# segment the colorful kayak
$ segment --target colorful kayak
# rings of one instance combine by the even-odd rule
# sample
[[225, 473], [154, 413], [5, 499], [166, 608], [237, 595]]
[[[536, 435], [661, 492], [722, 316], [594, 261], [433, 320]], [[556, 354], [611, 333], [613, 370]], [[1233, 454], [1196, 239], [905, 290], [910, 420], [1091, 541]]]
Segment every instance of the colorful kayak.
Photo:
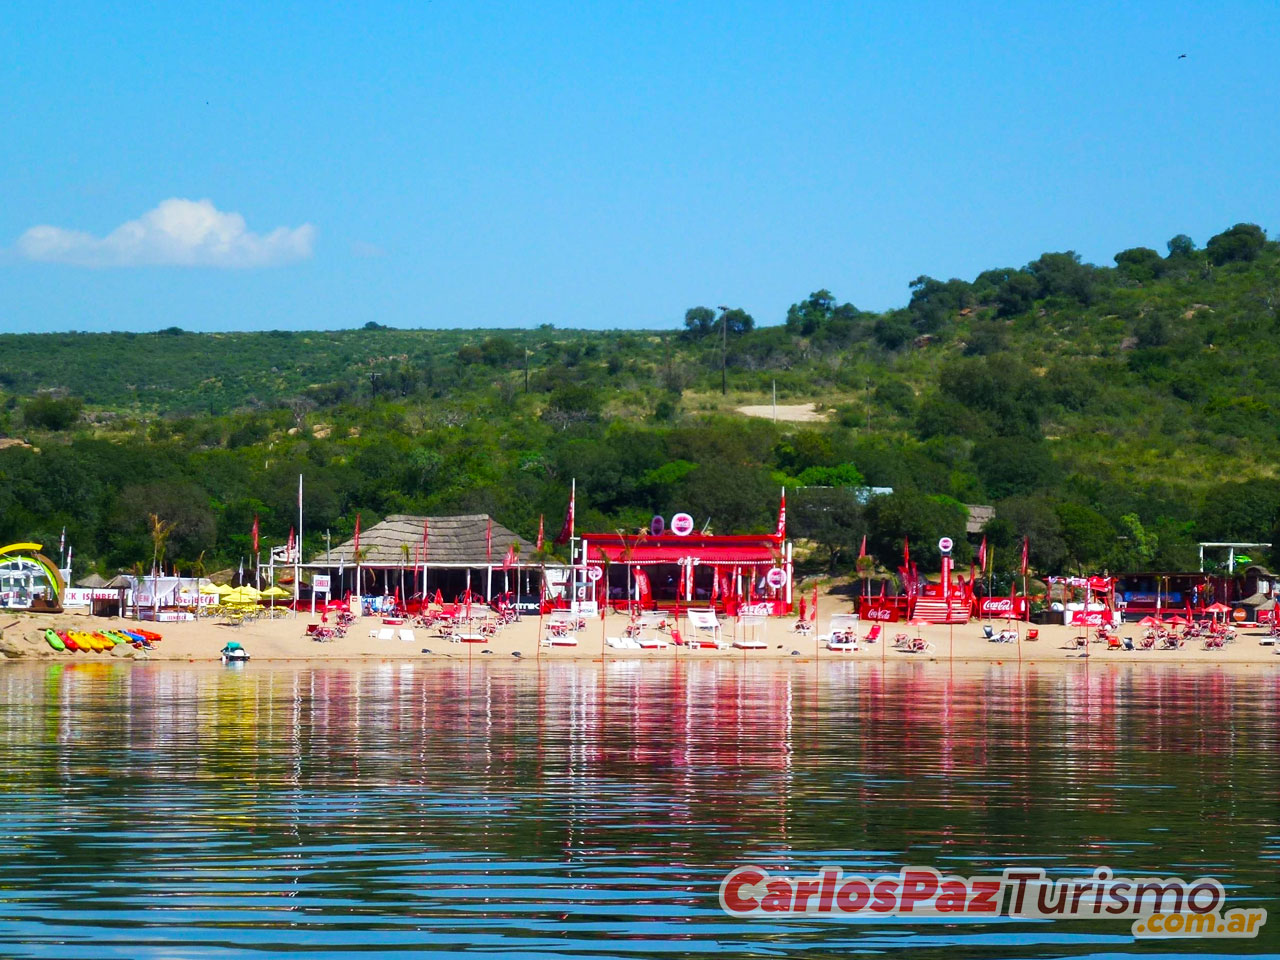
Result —
[[130, 632], [137, 635], [143, 639], [153, 643], [162, 640], [162, 635], [142, 629], [136, 629]]
[[73, 652], [79, 652], [79, 645], [72, 634], [64, 631], [59, 631], [58, 636], [63, 642], [66, 649]]
[[66, 648], [64, 643], [52, 629], [45, 629], [44, 634], [45, 640], [54, 651], [65, 651]]
[[92, 650], [100, 654], [105, 648], [104, 640], [99, 634], [95, 633], [88, 636], [88, 641]]

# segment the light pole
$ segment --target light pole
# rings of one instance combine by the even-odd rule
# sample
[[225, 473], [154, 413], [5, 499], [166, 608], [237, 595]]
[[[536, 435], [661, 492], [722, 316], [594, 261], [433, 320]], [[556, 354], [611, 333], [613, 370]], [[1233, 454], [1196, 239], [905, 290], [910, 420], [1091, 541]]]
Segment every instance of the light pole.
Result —
[[722, 312], [721, 320], [722, 322], [722, 396], [727, 394], [727, 314], [730, 309], [726, 306], [722, 305], [718, 307]]

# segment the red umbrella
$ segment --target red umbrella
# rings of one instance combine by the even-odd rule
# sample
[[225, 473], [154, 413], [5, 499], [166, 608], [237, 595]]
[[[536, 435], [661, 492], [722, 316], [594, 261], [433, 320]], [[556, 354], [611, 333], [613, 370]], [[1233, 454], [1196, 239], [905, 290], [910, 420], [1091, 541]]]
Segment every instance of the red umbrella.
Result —
[[1148, 615], [1139, 621], [1139, 626], [1149, 626], [1160, 625], [1162, 621], [1155, 617], [1150, 615]]

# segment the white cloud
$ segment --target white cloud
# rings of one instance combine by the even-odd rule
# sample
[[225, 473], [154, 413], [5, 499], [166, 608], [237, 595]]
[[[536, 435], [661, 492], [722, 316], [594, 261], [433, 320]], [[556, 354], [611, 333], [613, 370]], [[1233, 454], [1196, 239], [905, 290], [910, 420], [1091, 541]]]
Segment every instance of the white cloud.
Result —
[[219, 211], [209, 199], [194, 201], [172, 197], [135, 220], [128, 221], [101, 238], [88, 233], [45, 225], [31, 227], [20, 236], [16, 244], [17, 253], [28, 260], [94, 267], [123, 267], [155, 265], [218, 267], [257, 267], [279, 265], [311, 257], [315, 228], [308, 223], [294, 228], [280, 227], [264, 235], [247, 230], [243, 215]]

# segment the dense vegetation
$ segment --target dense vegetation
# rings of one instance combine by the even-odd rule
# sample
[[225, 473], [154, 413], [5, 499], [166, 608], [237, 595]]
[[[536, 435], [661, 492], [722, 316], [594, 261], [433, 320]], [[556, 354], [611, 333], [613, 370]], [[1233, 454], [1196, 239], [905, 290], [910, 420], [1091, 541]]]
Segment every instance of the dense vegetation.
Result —
[[[848, 570], [864, 532], [874, 554], [893, 562], [906, 534], [925, 563], [940, 533], [963, 539], [965, 504], [995, 504], [987, 534], [1001, 567], [1017, 562], [1015, 544], [1027, 535], [1038, 570], [1194, 569], [1197, 539], [1280, 541], [1280, 485], [1273, 466], [1280, 451], [1280, 245], [1243, 223], [1197, 246], [1184, 235], [1169, 241], [1165, 255], [1147, 247], [1122, 251], [1111, 268], [1085, 264], [1073, 252], [1046, 253], [1023, 267], [985, 271], [972, 281], [917, 278], [905, 308], [872, 314], [818, 290], [770, 325], [742, 311], [694, 307], [668, 331], [407, 331], [378, 327], [332, 332], [7, 335], [0, 337], [0, 435], [25, 441], [0, 448], [0, 538], [55, 541], [64, 524], [83, 564], [108, 572], [151, 558], [150, 515], [175, 524], [166, 549], [171, 560], [229, 566], [247, 552], [252, 517], [260, 514], [265, 539], [282, 543], [294, 521], [297, 474], [306, 475], [307, 549], [349, 536], [358, 510], [366, 525], [389, 512], [487, 512], [530, 538], [544, 513], [549, 534], [559, 528], [571, 477], [578, 478], [580, 530], [639, 528], [655, 512], [688, 511], [720, 533], [770, 529], [781, 483], [791, 488], [791, 533], [811, 541], [813, 566]], [[775, 383], [779, 403], [816, 403], [826, 420], [792, 424], [742, 416], [737, 406], [766, 403]], [[863, 485], [893, 487], [894, 494], [865, 499]]]

